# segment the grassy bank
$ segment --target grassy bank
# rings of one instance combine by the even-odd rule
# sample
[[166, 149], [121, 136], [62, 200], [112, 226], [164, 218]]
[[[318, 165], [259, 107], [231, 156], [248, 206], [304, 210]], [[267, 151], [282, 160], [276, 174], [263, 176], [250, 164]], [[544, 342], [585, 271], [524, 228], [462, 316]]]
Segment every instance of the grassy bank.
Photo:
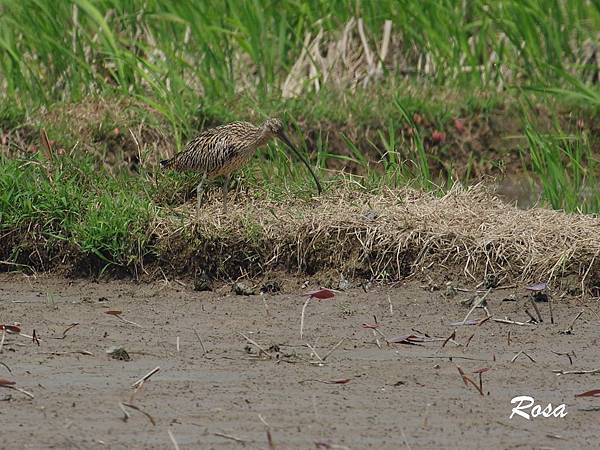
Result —
[[[600, 213], [599, 167], [600, 141], [600, 99], [598, 67], [600, 8], [597, 2], [548, 0], [538, 2], [430, 1], [251, 1], [194, 2], [101, 0], [0, 2], [0, 226], [3, 261], [41, 269], [64, 266], [93, 273], [118, 267], [135, 273], [157, 262], [173, 265], [174, 272], [190, 267], [170, 259], [175, 254], [161, 238], [185, 229], [175, 240], [193, 242], [178, 252], [199, 259], [203, 250], [231, 245], [228, 234], [198, 235], [196, 226], [177, 224], [189, 211], [196, 177], [158, 172], [157, 162], [172, 155], [201, 128], [241, 118], [257, 123], [269, 116], [281, 116], [289, 126], [291, 136], [326, 181], [328, 193], [350, 190], [376, 198], [382, 190], [412, 187], [442, 196], [458, 182], [468, 185], [490, 176], [524, 176], [532, 183], [532, 201], [551, 208], [588, 213]], [[310, 199], [311, 189], [305, 170], [275, 144], [262, 149], [251, 165], [243, 170], [237, 187], [250, 201], [289, 204]], [[237, 239], [247, 245], [249, 261], [264, 258], [253, 243], [265, 244], [268, 234], [256, 224], [246, 223]], [[359, 272], [379, 279], [389, 276], [363, 261]], [[299, 262], [284, 264], [295, 271], [334, 265]], [[235, 276], [218, 265], [209, 270], [220, 277]], [[526, 276], [550, 273], [542, 264]], [[299, 209], [316, 222], [319, 212]], [[390, 280], [404, 272], [399, 269], [389, 273]], [[340, 253], [335, 244], [322, 248]], [[195, 263], [194, 270], [210, 262]]]

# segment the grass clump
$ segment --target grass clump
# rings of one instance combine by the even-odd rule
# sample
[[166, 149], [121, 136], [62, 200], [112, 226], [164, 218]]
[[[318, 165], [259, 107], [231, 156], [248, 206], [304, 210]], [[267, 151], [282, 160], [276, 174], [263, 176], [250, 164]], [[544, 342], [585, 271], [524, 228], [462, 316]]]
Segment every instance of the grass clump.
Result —
[[8, 236], [12, 233], [18, 233], [19, 242], [10, 249], [11, 254], [3, 255], [6, 259], [19, 260], [22, 253], [29, 249], [29, 244], [43, 242], [44, 251], [50, 251], [58, 245], [75, 249], [79, 258], [97, 258], [103, 262], [98, 265], [105, 268], [114, 265], [125, 268], [135, 268], [150, 250], [148, 228], [155, 216], [154, 208], [141, 183], [134, 178], [112, 177], [102, 170], [97, 170], [89, 160], [73, 160], [66, 157], [55, 160], [54, 165], [40, 157], [34, 157], [28, 160], [10, 160], [0, 159], [0, 230]]

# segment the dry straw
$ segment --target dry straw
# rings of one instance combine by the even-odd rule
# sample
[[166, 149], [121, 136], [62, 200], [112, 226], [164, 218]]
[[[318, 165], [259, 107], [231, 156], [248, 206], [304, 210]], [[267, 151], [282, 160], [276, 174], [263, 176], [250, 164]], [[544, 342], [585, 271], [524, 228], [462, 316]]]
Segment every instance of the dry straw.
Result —
[[239, 197], [227, 217], [220, 214], [218, 202], [207, 204], [197, 222], [189, 205], [181, 206], [176, 215], [159, 221], [155, 228], [166, 256], [182, 269], [192, 260], [222, 277], [236, 276], [242, 270], [257, 274], [272, 269], [297, 270], [311, 274], [321, 270], [333, 269], [354, 275], [397, 281], [417, 271], [455, 271], [478, 282], [492, 274], [516, 281], [558, 281], [567, 276], [584, 290], [600, 286], [600, 219], [591, 215], [571, 214], [539, 208], [524, 210], [505, 204], [481, 185], [465, 189], [457, 185], [442, 197], [407, 189], [386, 189], [379, 195], [358, 192], [343, 187], [319, 199], [276, 202]]

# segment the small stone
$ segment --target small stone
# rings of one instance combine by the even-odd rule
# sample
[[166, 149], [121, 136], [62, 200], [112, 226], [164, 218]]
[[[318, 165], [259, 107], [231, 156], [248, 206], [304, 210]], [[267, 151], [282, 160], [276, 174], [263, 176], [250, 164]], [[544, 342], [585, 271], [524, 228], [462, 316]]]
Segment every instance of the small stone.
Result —
[[130, 361], [131, 359], [130, 355], [128, 353], [124, 348], [120, 347], [112, 347], [107, 350], [107, 353], [114, 359], [124, 361]]
[[255, 295], [255, 293], [253, 289], [249, 287], [244, 283], [242, 282], [237, 282], [233, 287], [233, 292], [237, 295], [245, 295], [243, 296]]

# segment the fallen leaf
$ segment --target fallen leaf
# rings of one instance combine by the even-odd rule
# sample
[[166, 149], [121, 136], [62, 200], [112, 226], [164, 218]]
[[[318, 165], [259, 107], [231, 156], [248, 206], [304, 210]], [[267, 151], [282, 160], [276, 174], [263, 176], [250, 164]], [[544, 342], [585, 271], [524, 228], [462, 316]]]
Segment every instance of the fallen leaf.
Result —
[[370, 329], [375, 329], [380, 327], [382, 325], [378, 324], [363, 323], [362, 326], [363, 328]]
[[349, 379], [336, 379], [332, 380], [324, 381], [324, 383], [329, 384], [345, 384], [350, 382], [352, 380], [348, 378]]
[[8, 380], [4, 379], [1, 379], [0, 377], [0, 386], [11, 386], [17, 384], [13, 381]]
[[481, 319], [471, 319], [464, 322], [463, 321], [455, 322], [448, 324], [451, 326], [459, 326], [466, 325], [468, 326], [473, 325], [477, 325], [480, 323]]
[[389, 342], [392, 343], [406, 344], [413, 345], [420, 345], [417, 343], [425, 342], [425, 338], [414, 335], [402, 335], [404, 336], [399, 336], [389, 339]]
[[319, 289], [311, 291], [305, 293], [304, 295], [307, 295], [311, 298], [324, 299], [331, 298], [335, 296], [335, 294], [332, 290], [324, 288]]
[[578, 394], [576, 394], [575, 397], [591, 397], [600, 396], [600, 389], [596, 389], [588, 391]]
[[118, 310], [109, 310], [105, 312], [107, 314], [117, 316], [122, 314], [122, 311]]
[[5, 325], [0, 325], [0, 330], [5, 330], [8, 332], [15, 333], [19, 333], [21, 332], [21, 328], [15, 325], [11, 325], [3, 324]]
[[537, 292], [545, 290], [548, 286], [548, 284], [544, 282], [539, 282], [541, 283], [538, 283], [528, 286], [525, 287], [526, 290]]
[[479, 369], [478, 369], [472, 372], [472, 373], [477, 374], [481, 374], [486, 372], [490, 370], [490, 368], [481, 368]]

